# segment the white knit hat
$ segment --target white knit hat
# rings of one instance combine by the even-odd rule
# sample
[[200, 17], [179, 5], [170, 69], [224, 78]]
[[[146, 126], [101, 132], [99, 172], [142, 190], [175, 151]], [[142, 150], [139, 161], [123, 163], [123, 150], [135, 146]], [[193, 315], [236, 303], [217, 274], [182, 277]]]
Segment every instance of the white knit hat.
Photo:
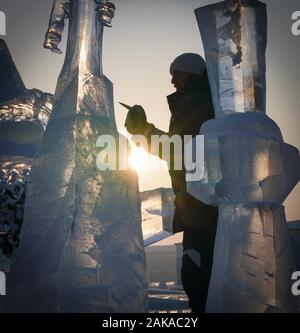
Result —
[[192, 53], [184, 53], [176, 58], [172, 63], [170, 67], [170, 74], [173, 75], [175, 71], [179, 71], [192, 74], [199, 75], [205, 71], [206, 69], [206, 63], [204, 59], [198, 54]]

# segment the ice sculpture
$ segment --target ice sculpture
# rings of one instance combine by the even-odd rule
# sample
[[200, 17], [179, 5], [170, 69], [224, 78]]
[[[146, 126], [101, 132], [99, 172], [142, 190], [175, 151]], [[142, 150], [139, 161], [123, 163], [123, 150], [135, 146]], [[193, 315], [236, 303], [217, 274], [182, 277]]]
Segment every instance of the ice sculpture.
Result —
[[142, 229], [144, 241], [145, 246], [152, 244], [172, 235], [172, 230], [174, 211], [174, 194], [172, 188], [160, 188], [152, 190], [146, 191], [140, 193], [141, 200], [142, 216]]
[[266, 24], [266, 6], [259, 1], [245, 0], [241, 1], [231, 0], [199, 8], [195, 10], [204, 46], [210, 83], [212, 90], [216, 119], [210, 120], [202, 126], [200, 134], [205, 135], [205, 176], [198, 182], [188, 182], [188, 191], [197, 198], [208, 204], [219, 205], [219, 220], [215, 248], [213, 269], [207, 304], [207, 312], [291, 312], [298, 311], [296, 298], [291, 294], [291, 275], [294, 269], [294, 264], [288, 237], [283, 202], [300, 178], [300, 162], [298, 149], [284, 143], [279, 127], [265, 114], [266, 95], [265, 72]]
[[26, 185], [29, 179], [32, 160], [36, 154], [41, 142], [42, 137], [50, 115], [52, 107], [52, 95], [44, 93], [37, 89], [26, 89], [24, 84], [10, 54], [8, 47], [4, 41], [0, 39], [0, 154], [0, 271], [7, 273], [9, 272], [15, 248], [19, 244], [20, 238], [19, 236], [23, 220]]
[[82, 0], [70, 0], [68, 6], [61, 1], [55, 0], [45, 44], [57, 52], [57, 34], [62, 33], [61, 26], [57, 28], [53, 21], [57, 8], [67, 8], [70, 21], [66, 57], [56, 88], [54, 108], [42, 142], [41, 149], [32, 167], [32, 174], [26, 197], [24, 222], [20, 247], [17, 252], [8, 278], [7, 295], [2, 311], [23, 312], [145, 312], [147, 307], [147, 277], [141, 225], [141, 209], [136, 172], [131, 171], [99, 171], [96, 166], [96, 157], [100, 150], [95, 145], [100, 134], [109, 134], [119, 138], [114, 117], [112, 83], [103, 75], [101, 62], [103, 27], [109, 20], [113, 13], [112, 8], [108, 1]]

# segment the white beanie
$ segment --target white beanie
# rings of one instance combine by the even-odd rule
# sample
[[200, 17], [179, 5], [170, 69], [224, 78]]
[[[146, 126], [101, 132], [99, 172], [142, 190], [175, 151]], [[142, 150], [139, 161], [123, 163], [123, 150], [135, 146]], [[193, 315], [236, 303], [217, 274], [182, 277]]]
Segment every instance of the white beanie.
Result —
[[199, 54], [191, 53], [184, 53], [176, 58], [172, 63], [170, 67], [170, 73], [173, 77], [175, 71], [179, 71], [192, 74], [199, 75], [205, 71], [206, 69], [206, 65], [205, 61]]

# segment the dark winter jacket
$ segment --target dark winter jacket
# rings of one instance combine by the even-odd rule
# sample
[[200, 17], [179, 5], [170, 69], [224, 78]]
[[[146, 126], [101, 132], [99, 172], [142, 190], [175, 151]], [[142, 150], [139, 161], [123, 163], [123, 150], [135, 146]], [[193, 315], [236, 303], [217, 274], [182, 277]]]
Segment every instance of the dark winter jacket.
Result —
[[[185, 91], [181, 93], [177, 92], [167, 96], [171, 117], [168, 134], [156, 128], [153, 124], [149, 124], [146, 135], [149, 142], [151, 135], [159, 135], [166, 134], [170, 136], [177, 134], [181, 136], [183, 141], [184, 135], [191, 135], [194, 137], [199, 134], [200, 128], [203, 123], [214, 116], [212, 101], [209, 85], [207, 80], [202, 80], [192, 85]], [[174, 233], [184, 230], [184, 227], [200, 229], [204, 231], [214, 230], [217, 224], [218, 212], [217, 208], [212, 206], [207, 205], [196, 199], [187, 192], [185, 176], [185, 169], [179, 170], [174, 170], [172, 163], [172, 150], [171, 152], [171, 163], [169, 172], [175, 197], [175, 212], [173, 222], [173, 229]]]

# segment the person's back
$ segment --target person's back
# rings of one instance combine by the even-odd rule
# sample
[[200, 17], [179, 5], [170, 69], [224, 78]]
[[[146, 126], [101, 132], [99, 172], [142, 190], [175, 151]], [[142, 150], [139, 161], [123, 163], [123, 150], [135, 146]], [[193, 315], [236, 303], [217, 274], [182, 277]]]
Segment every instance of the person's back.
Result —
[[[174, 168], [174, 151], [171, 151], [169, 171], [175, 196], [175, 209], [173, 223], [173, 233], [183, 231], [182, 284], [188, 296], [193, 312], [204, 312], [212, 265], [214, 244], [218, 215], [218, 211], [216, 207], [209, 206], [196, 199], [187, 192], [186, 185], [184, 163], [180, 171]], [[204, 60], [197, 54], [183, 54], [175, 59], [171, 66], [170, 70], [172, 77], [172, 81], [177, 91], [167, 97], [171, 114], [170, 124], [168, 133], [165, 133], [146, 121], [146, 116], [142, 114], [143, 110], [140, 106], [136, 106], [128, 113], [125, 125], [131, 134], [140, 134], [145, 135], [151, 144], [151, 135], [161, 135], [165, 134], [169, 136], [179, 135], [184, 143], [184, 136], [188, 135], [194, 137], [199, 134], [200, 128], [203, 123], [214, 116], [211, 94]], [[140, 123], [135, 123], [137, 109], [140, 113]], [[181, 155], [184, 156], [184, 150]]]

